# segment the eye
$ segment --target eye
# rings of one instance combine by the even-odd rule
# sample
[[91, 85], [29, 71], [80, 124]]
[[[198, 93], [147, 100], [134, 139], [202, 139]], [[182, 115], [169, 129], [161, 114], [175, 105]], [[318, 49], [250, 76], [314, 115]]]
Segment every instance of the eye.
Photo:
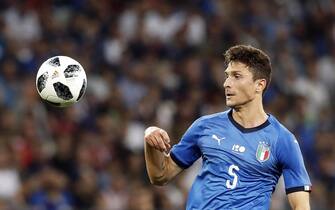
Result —
[[228, 74], [226, 72], [224, 75], [224, 79], [227, 79], [228, 78]]
[[243, 76], [239, 74], [235, 74], [233, 75], [235, 79], [239, 79]]

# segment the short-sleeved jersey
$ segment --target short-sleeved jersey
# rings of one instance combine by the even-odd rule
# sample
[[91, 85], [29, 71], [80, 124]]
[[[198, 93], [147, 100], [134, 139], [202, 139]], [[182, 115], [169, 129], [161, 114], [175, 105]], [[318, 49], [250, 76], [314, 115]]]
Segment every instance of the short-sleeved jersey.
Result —
[[232, 110], [202, 117], [195, 121], [185, 133], [179, 143], [173, 146], [170, 154], [172, 159], [182, 168], [186, 168], [193, 164], [198, 158], [202, 157], [203, 161], [202, 167], [193, 184], [188, 196], [187, 206], [187, 210], [251, 209], [260, 210], [269, 209], [271, 197], [273, 191], [281, 174], [283, 174], [287, 193], [298, 191], [310, 191], [311, 187], [311, 183], [305, 168], [299, 145], [293, 134], [291, 133], [271, 115], [268, 115], [267, 121], [258, 127], [252, 128], [244, 128], [235, 121], [232, 116]]

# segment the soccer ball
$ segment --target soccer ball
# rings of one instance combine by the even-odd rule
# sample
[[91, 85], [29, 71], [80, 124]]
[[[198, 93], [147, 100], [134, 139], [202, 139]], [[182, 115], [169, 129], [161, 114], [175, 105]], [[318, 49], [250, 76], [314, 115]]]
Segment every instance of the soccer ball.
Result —
[[83, 68], [80, 63], [73, 59], [69, 57], [65, 56], [56, 56], [50, 58], [43, 63], [40, 67], [37, 73], [36, 80], [36, 87], [38, 92], [42, 99], [53, 105], [60, 107], [65, 107], [73, 104], [79, 101], [83, 96], [85, 92], [87, 85], [87, 81], [86, 74]]

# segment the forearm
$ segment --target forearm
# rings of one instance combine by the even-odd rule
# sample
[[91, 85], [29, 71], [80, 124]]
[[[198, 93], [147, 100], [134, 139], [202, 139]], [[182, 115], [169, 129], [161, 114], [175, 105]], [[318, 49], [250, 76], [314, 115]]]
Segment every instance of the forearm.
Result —
[[292, 206], [292, 210], [310, 210], [310, 205], [308, 204], [302, 204], [300, 205]]
[[309, 192], [305, 192], [301, 191], [302, 192], [297, 192], [288, 194], [288, 199], [292, 210], [310, 210], [309, 197]]
[[295, 207], [291, 209], [293, 210], [310, 210], [309, 205], [308, 207], [306, 206], [304, 207]]
[[153, 184], [159, 185], [163, 185], [167, 183], [170, 179], [168, 176], [168, 172], [167, 168], [168, 162], [169, 157], [162, 152], [157, 150], [149, 145], [148, 143], [145, 143], [145, 159], [147, 171], [150, 181]]
[[145, 147], [144, 145], [146, 166], [149, 178], [151, 183], [158, 185], [163, 185], [167, 183], [179, 173], [183, 170], [173, 161], [169, 155], [165, 155], [162, 151], [167, 152], [171, 148], [170, 144], [170, 139], [167, 133], [163, 130], [157, 127], [152, 126], [146, 129], [144, 138], [145, 140]]

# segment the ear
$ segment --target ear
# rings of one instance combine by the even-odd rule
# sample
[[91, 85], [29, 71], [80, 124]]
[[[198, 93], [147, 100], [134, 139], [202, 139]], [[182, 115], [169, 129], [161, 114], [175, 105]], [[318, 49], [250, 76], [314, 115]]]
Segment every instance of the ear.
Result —
[[256, 82], [256, 91], [257, 93], [261, 93], [263, 92], [265, 88], [267, 83], [266, 79], [257, 79]]

